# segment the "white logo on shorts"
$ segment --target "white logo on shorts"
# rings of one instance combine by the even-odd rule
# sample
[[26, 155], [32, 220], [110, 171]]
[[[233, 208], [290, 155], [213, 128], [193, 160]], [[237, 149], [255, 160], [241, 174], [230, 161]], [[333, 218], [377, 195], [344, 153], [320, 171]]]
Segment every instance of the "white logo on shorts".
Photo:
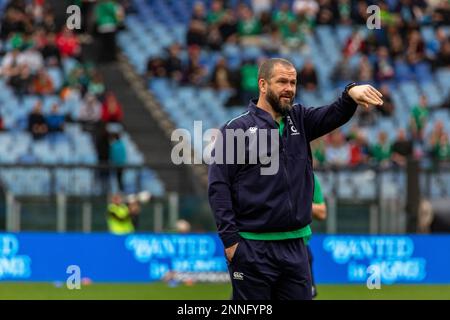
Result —
[[243, 277], [244, 279], [244, 274], [240, 272], [234, 272], [233, 275], [233, 279], [238, 280], [244, 280]]

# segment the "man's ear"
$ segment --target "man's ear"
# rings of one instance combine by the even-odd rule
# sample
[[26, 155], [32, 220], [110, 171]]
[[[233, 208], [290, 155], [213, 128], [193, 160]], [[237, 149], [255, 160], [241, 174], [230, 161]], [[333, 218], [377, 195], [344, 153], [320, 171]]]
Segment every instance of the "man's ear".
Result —
[[259, 91], [264, 94], [266, 93], [267, 89], [267, 83], [265, 79], [261, 78], [258, 81]]

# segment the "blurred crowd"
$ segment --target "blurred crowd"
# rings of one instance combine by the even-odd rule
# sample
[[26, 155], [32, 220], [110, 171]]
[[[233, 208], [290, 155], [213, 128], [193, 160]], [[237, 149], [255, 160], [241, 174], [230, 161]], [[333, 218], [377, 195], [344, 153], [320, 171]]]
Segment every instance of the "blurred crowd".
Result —
[[[227, 1], [213, 0], [208, 8], [203, 2], [195, 3], [186, 35], [186, 47], [176, 43], [167, 48], [165, 56], [149, 58], [146, 76], [150, 80], [156, 77], [170, 78], [180, 85], [189, 85], [209, 87], [231, 92], [226, 106], [246, 105], [249, 99], [257, 96], [258, 88], [257, 80], [258, 66], [263, 58], [293, 53], [308, 56], [309, 50], [305, 36], [311, 36], [320, 43], [316, 30], [317, 26], [329, 25], [333, 28], [338, 25], [351, 26], [353, 30], [342, 47], [342, 60], [336, 64], [330, 76], [333, 88], [341, 88], [351, 81], [373, 84], [383, 93], [384, 106], [368, 110], [360, 108], [351, 135], [347, 137], [338, 131], [315, 143], [315, 155], [318, 165], [356, 165], [378, 163], [385, 165], [404, 165], [406, 158], [411, 155], [421, 158], [426, 156], [442, 161], [450, 161], [448, 134], [439, 122], [428, 136], [425, 132], [431, 113], [440, 108], [450, 110], [450, 92], [442, 105], [430, 105], [424, 95], [417, 106], [410, 106], [411, 113], [408, 127], [398, 131], [395, 142], [384, 132], [379, 133], [378, 141], [369, 141], [364, 129], [375, 124], [380, 118], [391, 119], [397, 110], [390, 93], [398, 82], [414, 80], [420, 82], [431, 76], [435, 70], [450, 67], [450, 35], [447, 27], [450, 23], [450, 3], [446, 1], [427, 1], [395, 0], [390, 1], [310, 0], [294, 0], [291, 5], [286, 1], [257, 0], [251, 1], [251, 6], [241, 2], [235, 7], [230, 7]], [[309, 92], [318, 96], [322, 93], [316, 67], [309, 57], [298, 71], [298, 92]], [[236, 66], [224, 53], [230, 46], [259, 47], [263, 55], [258, 58], [243, 59]], [[363, 33], [358, 26], [365, 26], [369, 15], [366, 8], [373, 4], [379, 5], [382, 28]], [[217, 61], [211, 69], [204, 61], [205, 52], [209, 55], [218, 55]], [[433, 41], [424, 38], [420, 28], [424, 26], [432, 27]]]
[[[57, 24], [57, 15], [48, 2], [44, 0], [29, 1], [13, 0], [7, 4], [0, 22], [0, 53], [1, 57], [0, 74], [1, 78], [13, 91], [19, 102], [19, 107], [25, 108], [24, 100], [28, 97], [37, 97], [24, 127], [28, 130], [35, 140], [51, 138], [58, 134], [64, 134], [66, 122], [80, 123], [84, 130], [91, 133], [96, 145], [98, 162], [102, 164], [124, 165], [126, 160], [125, 147], [119, 133], [109, 130], [109, 124], [121, 124], [123, 117], [123, 110], [114, 92], [108, 90], [98, 69], [92, 59], [83, 53], [86, 42], [92, 41], [91, 35], [100, 35], [100, 40], [108, 38], [100, 49], [99, 62], [106, 62], [115, 58], [115, 54], [111, 49], [110, 32], [118, 29], [110, 26], [118, 23], [122, 19], [123, 11], [118, 3], [108, 0], [95, 2], [85, 1], [79, 4], [90, 5], [91, 11], [83, 10], [84, 14], [91, 14], [94, 24], [97, 32], [88, 32], [88, 26], [84, 23], [82, 29], [73, 31], [66, 26], [65, 20]], [[2, 119], [4, 108], [0, 105], [0, 129], [5, 130], [17, 130], [21, 127], [16, 123], [10, 128], [5, 128]], [[48, 97], [57, 97], [49, 110], [44, 110], [43, 103]], [[76, 100], [75, 112], [69, 112], [67, 105]], [[121, 173], [118, 178], [122, 190]]]

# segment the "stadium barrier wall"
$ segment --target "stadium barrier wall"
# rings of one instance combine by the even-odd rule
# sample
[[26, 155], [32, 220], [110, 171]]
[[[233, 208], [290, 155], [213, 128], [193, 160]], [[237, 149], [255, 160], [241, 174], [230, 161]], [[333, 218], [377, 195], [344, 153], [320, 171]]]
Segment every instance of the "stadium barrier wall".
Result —
[[[52, 281], [65, 282], [71, 275], [73, 270], [78, 269], [80, 278], [95, 282], [145, 282], [158, 281], [170, 270], [181, 280], [189, 278], [198, 281], [228, 281], [227, 265], [223, 253], [223, 246], [215, 233], [193, 234], [175, 234], [147, 233], [118, 236], [102, 233], [83, 234], [79, 233], [41, 233], [23, 232], [21, 233], [0, 233], [0, 281]], [[317, 283], [339, 284], [362, 283], [378, 277], [382, 284], [406, 283], [425, 284], [450, 284], [450, 235], [378, 235], [315, 235], [310, 243], [314, 256], [314, 275]]]

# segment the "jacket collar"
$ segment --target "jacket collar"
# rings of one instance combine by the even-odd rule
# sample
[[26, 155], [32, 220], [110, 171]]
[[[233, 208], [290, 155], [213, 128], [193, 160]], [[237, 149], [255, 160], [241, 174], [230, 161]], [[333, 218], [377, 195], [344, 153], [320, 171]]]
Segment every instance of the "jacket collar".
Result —
[[248, 109], [249, 111], [254, 114], [259, 118], [265, 121], [270, 124], [273, 128], [278, 128], [278, 126], [274, 119], [272, 118], [271, 114], [264, 110], [260, 108], [256, 105], [258, 101], [258, 99], [253, 99], [249, 101]]

